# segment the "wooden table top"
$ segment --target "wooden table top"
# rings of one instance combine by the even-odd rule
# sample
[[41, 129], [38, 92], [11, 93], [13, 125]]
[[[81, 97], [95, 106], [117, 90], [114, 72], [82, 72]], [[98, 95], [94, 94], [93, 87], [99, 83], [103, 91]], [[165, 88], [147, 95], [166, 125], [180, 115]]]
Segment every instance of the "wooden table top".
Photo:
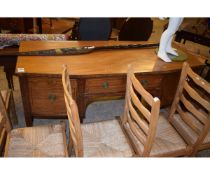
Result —
[[[183, 62], [175, 62], [167, 63], [158, 58], [155, 52], [155, 47], [150, 49], [136, 49], [120, 50], [100, 51], [96, 51], [91, 53], [79, 55], [63, 56], [19, 56], [17, 61], [16, 68], [16, 74], [21, 74], [25, 73], [34, 74], [61, 74], [63, 69], [62, 65], [65, 64], [69, 67], [71, 75], [89, 75], [118, 74], [126, 74], [128, 64], [132, 64], [134, 66], [135, 72], [150, 72], [171, 71], [181, 69]], [[144, 44], [147, 42], [109, 41], [24, 41], [26, 42], [21, 42], [20, 46], [19, 51], [29, 51], [49, 49], [58, 48], [63, 48], [79, 46], [102, 46], [106, 45], [133, 44]], [[199, 56], [191, 53], [186, 52], [188, 57], [187, 61], [192, 67], [204, 65], [199, 60]], [[176, 43], [175, 42], [174, 47], [181, 50], [186, 51], [183, 47]], [[19, 72], [20, 68], [24, 68], [24, 72]]]

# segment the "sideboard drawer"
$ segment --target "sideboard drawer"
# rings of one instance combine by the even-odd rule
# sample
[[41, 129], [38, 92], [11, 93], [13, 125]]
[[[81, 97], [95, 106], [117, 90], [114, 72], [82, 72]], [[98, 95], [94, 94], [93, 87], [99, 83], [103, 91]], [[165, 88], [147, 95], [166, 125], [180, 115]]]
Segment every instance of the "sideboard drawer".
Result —
[[85, 89], [85, 93], [87, 94], [91, 93], [89, 94], [107, 93], [110, 93], [115, 92], [113, 93], [119, 92], [123, 92], [125, 91], [126, 83], [126, 78], [120, 77], [109, 78], [105, 77], [107, 78], [96, 78], [88, 79], [86, 80]]
[[137, 75], [137, 78], [141, 83], [144, 87], [146, 89], [160, 88], [161, 86], [162, 81], [163, 77], [164, 76], [158, 75]]
[[[32, 115], [37, 116], [61, 116], [66, 115], [66, 109], [65, 105], [63, 88], [62, 83], [60, 78], [48, 77], [49, 78], [43, 77], [39, 77], [41, 78], [30, 78], [28, 81], [29, 90]], [[76, 95], [76, 82], [75, 80], [71, 80], [72, 87], [72, 91], [74, 98]]]

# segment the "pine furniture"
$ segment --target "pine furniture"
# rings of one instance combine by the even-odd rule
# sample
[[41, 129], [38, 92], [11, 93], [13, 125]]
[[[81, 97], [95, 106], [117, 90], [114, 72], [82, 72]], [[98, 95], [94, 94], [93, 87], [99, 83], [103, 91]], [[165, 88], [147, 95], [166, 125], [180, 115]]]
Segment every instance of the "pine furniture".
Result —
[[188, 63], [184, 63], [183, 66], [181, 75], [179, 83], [173, 103], [170, 112], [169, 119], [171, 123], [183, 137], [187, 144], [193, 148], [191, 154], [195, 155], [196, 151], [210, 148], [210, 83], [209, 83], [197, 74], [193, 72]]
[[164, 112], [160, 112], [160, 101], [157, 97], [153, 97], [151, 94], [146, 91], [142, 85], [135, 76], [133, 67], [130, 64], [129, 67], [127, 77], [126, 93], [125, 100], [125, 107], [124, 112], [121, 118], [123, 127], [128, 135], [136, 152], [138, 156], [147, 157], [149, 156], [154, 157], [163, 157], [182, 156], [190, 154], [190, 148], [169, 122], [166, 115], [164, 115]]
[[80, 120], [77, 105], [75, 101], [72, 97], [72, 92], [70, 78], [69, 71], [66, 65], [64, 65], [64, 69], [62, 75], [62, 80], [64, 91], [64, 96], [67, 112], [68, 119], [70, 128], [70, 135], [69, 152], [71, 153], [73, 147], [76, 157], [133, 157], [134, 153], [125, 134], [124, 134], [120, 124], [118, 120], [116, 119], [99, 122], [92, 123], [80, 124]]
[[11, 121], [9, 119], [5, 104], [3, 100], [2, 95], [0, 95], [0, 155], [7, 157], [67, 157], [68, 155], [66, 140], [65, 125], [63, 124], [49, 125], [20, 128], [12, 129]]

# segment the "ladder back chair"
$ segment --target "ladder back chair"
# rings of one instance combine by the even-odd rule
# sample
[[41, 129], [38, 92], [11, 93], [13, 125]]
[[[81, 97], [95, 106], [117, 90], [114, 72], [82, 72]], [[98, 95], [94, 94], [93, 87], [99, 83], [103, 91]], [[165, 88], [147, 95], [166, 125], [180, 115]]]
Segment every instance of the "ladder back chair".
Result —
[[160, 100], [156, 97], [153, 98], [151, 94], [147, 92], [135, 76], [133, 67], [129, 65], [127, 76], [127, 82], [125, 102], [125, 106], [124, 113], [121, 118], [122, 124], [124, 129], [128, 135], [136, 152], [138, 156], [146, 157], [150, 156], [154, 157], [169, 156], [180, 156], [188, 154], [188, 149], [186, 144], [179, 134], [176, 131], [164, 116], [164, 112], [160, 112]]
[[0, 150], [1, 156], [10, 157], [64, 157], [68, 156], [66, 140], [65, 129], [65, 125], [63, 124], [50, 125], [38, 126], [23, 128], [12, 129], [11, 123], [10, 121], [1, 94], [0, 97]]
[[194, 72], [192, 70], [187, 62], [184, 62], [179, 83], [177, 90], [171, 109], [169, 117], [170, 121], [177, 130], [183, 137], [186, 142], [192, 147], [192, 156], [199, 150], [210, 148], [210, 84], [205, 80]]
[[13, 91], [10, 89], [9, 89], [7, 80], [6, 79], [7, 76], [6, 75], [3, 69], [3, 67], [0, 67], [0, 86], [1, 84], [0, 88], [0, 90], [1, 88], [0, 93], [3, 99], [3, 101], [5, 104], [6, 109], [9, 115], [12, 125], [17, 125], [18, 123], [15, 107], [14, 99], [13, 95]]
[[6, 143], [7, 133], [11, 131], [12, 127], [11, 122], [9, 118], [5, 118], [8, 117], [6, 107], [7, 100], [6, 102], [4, 97], [3, 99], [2, 93], [0, 93], [0, 108], [1, 108], [5, 108], [3, 110], [1, 109], [0, 114], [0, 156], [3, 156], [4, 152], [5, 145]]
[[2, 97], [6, 110], [10, 118], [11, 123], [12, 125], [17, 124], [18, 124], [17, 116], [16, 113], [14, 99], [13, 95], [12, 90], [8, 89], [10, 90], [1, 90], [0, 93]]
[[73, 147], [76, 157], [131, 157], [134, 153], [130, 145], [129, 141], [123, 131], [120, 125], [120, 122], [116, 119], [105, 121], [92, 123], [80, 124], [80, 120], [78, 112], [77, 104], [72, 97], [71, 87], [69, 73], [66, 65], [64, 67], [62, 75], [62, 80], [64, 91], [64, 97], [66, 105], [68, 118], [69, 122], [70, 134], [69, 153], [71, 153]]

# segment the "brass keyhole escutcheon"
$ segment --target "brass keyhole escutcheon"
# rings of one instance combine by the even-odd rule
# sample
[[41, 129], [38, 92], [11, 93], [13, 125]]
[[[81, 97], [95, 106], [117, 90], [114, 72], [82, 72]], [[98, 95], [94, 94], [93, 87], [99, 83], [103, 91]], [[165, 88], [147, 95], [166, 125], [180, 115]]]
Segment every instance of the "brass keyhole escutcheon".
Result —
[[52, 94], [49, 94], [48, 96], [48, 100], [52, 102], [54, 102], [57, 98], [57, 96]]
[[109, 88], [109, 83], [106, 81], [102, 83], [102, 87], [106, 89]]

